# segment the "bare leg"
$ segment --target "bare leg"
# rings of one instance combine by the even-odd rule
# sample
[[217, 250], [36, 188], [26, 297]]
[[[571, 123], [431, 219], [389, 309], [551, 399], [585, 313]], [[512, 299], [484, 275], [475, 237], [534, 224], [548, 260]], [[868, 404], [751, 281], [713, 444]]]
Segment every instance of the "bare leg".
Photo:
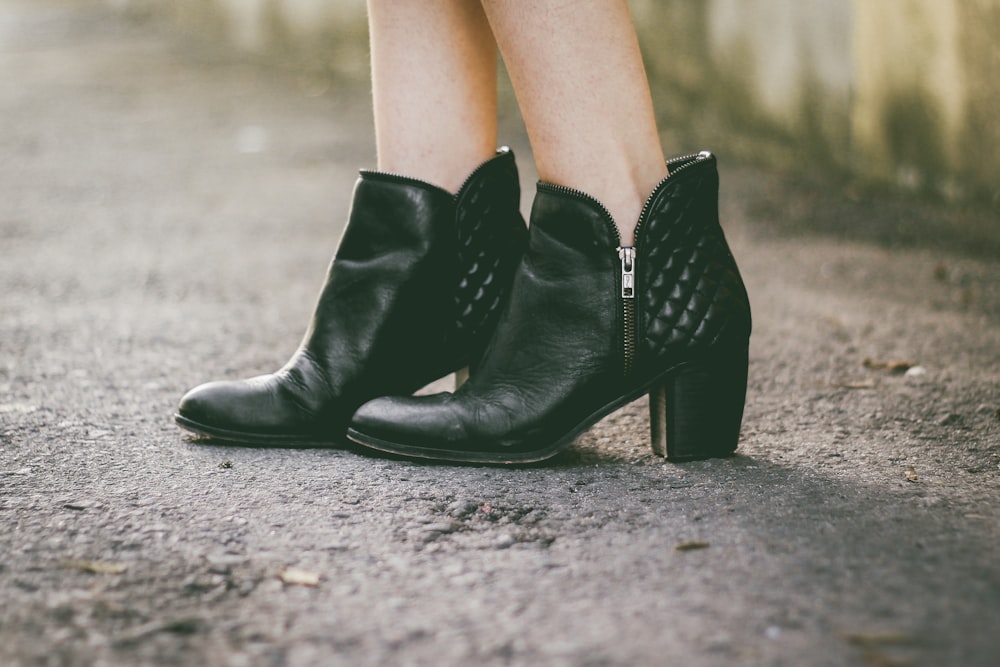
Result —
[[589, 0], [585, 2], [542, 0], [526, 3], [515, 0], [481, 0], [506, 63], [527, 128], [538, 172], [543, 180], [579, 189], [599, 199], [608, 209], [617, 223], [624, 245], [633, 244], [634, 227], [645, 199], [667, 172], [653, 112], [649, 87], [631, 18], [625, 0]]
[[474, 168], [495, 153], [497, 132], [496, 45], [481, 6], [477, 0], [368, 0], [371, 41], [372, 78], [378, 162], [379, 169], [419, 178], [455, 192]]

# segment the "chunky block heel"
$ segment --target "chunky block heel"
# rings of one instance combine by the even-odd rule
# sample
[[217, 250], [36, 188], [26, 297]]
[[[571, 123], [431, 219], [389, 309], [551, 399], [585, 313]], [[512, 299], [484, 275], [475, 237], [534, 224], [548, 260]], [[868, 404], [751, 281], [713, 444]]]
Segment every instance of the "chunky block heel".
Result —
[[688, 363], [669, 374], [649, 393], [650, 429], [651, 447], [655, 453], [673, 462], [690, 461], [731, 455], [737, 447], [746, 393], [748, 362], [747, 349], [739, 352], [720, 355], [708, 361]]

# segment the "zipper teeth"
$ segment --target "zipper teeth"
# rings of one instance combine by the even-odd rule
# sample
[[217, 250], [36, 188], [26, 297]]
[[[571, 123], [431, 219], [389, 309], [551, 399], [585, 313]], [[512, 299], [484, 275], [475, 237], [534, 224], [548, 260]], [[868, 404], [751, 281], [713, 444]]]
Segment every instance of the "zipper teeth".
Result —
[[[635, 314], [635, 286], [633, 282], [633, 298], [622, 298], [623, 310], [623, 374], [627, 377], [631, 373], [636, 352], [637, 326]], [[614, 234], [617, 244], [616, 251], [622, 248], [621, 236], [610, 212], [603, 203], [584, 191], [543, 181], [538, 184], [539, 189], [551, 192], [576, 196], [595, 205], [603, 214]], [[666, 182], [685, 169], [710, 157], [711, 153], [704, 151], [699, 153], [676, 157], [666, 161], [669, 174], [657, 184], [653, 191], [655, 192]], [[635, 249], [638, 245], [639, 233], [647, 216], [653, 199], [651, 195], [644, 203], [635, 230]], [[672, 165], [679, 165], [674, 169], [668, 169]], [[637, 259], [633, 256], [633, 263]]]
[[364, 175], [377, 176], [389, 179], [405, 185], [417, 185], [426, 188], [431, 188], [445, 193], [454, 199], [457, 198], [457, 194], [449, 192], [443, 188], [418, 178], [394, 172], [374, 169], [361, 169], [360, 173]]
[[456, 198], [459, 197], [472, 180], [497, 158], [503, 155], [509, 154], [511, 150], [509, 146], [501, 146], [496, 151], [493, 157], [480, 164], [463, 182], [455, 194]]
[[[668, 173], [654, 188], [644, 203], [634, 231], [634, 247], [638, 248], [641, 231], [648, 216], [653, 199], [652, 194], [682, 171], [712, 156], [709, 151], [703, 151], [696, 154], [692, 154], [676, 157], [667, 161]], [[626, 377], [631, 373], [636, 353], [638, 335], [635, 311], [635, 298], [624, 300], [624, 354], [623, 369]], [[638, 288], [637, 279], [634, 284], [634, 288]], [[676, 165], [672, 170], [671, 165]], [[637, 257], [632, 259], [637, 262]]]
[[[634, 298], [628, 299], [620, 297], [623, 305], [623, 354], [622, 361], [623, 375], [627, 376], [630, 373], [635, 350], [634, 335]], [[616, 239], [616, 252], [622, 248], [622, 242], [620, 234], [610, 212], [605, 205], [594, 197], [583, 191], [565, 186], [542, 181], [538, 185], [538, 189], [555, 193], [573, 195], [591, 203], [597, 207], [603, 214]], [[617, 280], [621, 281], [621, 273], [619, 272]], [[618, 285], [620, 295], [621, 286], [620, 281]]]
[[[691, 166], [697, 164], [711, 156], [711, 152], [703, 151], [696, 154], [691, 154], [672, 158], [666, 162], [668, 169], [668, 175], [661, 180], [654, 188], [652, 192], [656, 192], [665, 183], [670, 180], [677, 174]], [[645, 201], [636, 225], [634, 236], [636, 240], [636, 246], [638, 246], [639, 233], [647, 217], [649, 208], [652, 203], [653, 197], [649, 196]], [[678, 163], [682, 163], [674, 169], [669, 169], [670, 166]]]
[[604, 204], [591, 195], [581, 190], [540, 180], [538, 184], [538, 189], [556, 193], [575, 195], [595, 205], [600, 209], [614, 233], [618, 246], [621, 246], [621, 237], [613, 218], [610, 212]]
[[624, 332], [623, 339], [623, 349], [624, 353], [623, 362], [623, 375], [627, 377], [631, 372], [636, 349], [635, 314], [635, 299], [623, 299], [624, 316], [623, 321]]
[[493, 157], [480, 164], [471, 174], [469, 174], [455, 193], [450, 192], [441, 187], [414, 177], [394, 172], [375, 169], [364, 169], [360, 170], [362, 174], [380, 176], [392, 179], [407, 184], [415, 184], [427, 187], [427, 186], [441, 190], [448, 193], [453, 199], [458, 199], [467, 186], [498, 157], [511, 153], [511, 148], [504, 146], [498, 149]]

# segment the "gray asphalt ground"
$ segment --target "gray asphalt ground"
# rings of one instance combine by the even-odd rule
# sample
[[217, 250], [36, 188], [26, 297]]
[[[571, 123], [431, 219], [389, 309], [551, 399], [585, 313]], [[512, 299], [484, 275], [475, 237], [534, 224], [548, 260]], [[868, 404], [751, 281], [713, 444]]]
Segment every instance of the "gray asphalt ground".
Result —
[[[218, 446], [186, 440], [170, 419], [180, 393], [201, 381], [273, 371], [295, 350], [338, 239], [357, 168], [373, 165], [369, 99], [365, 86], [303, 78], [279, 68], [247, 64], [156, 27], [68, 4], [3, 2], [0, 10], [0, 665], [770, 665], [1000, 665], [1000, 264], [967, 238], [952, 209], [728, 163], [721, 145], [724, 224], [743, 267], [755, 310], [750, 392], [739, 455], [731, 459], [674, 466], [648, 450], [644, 401], [611, 415], [547, 465], [510, 468], [421, 465], [343, 449], [291, 450]], [[505, 112], [503, 126], [523, 165], [526, 209], [533, 185], [529, 152], [517, 118]], [[903, 227], [910, 231], [906, 248], [882, 243]], [[996, 212], [968, 218], [995, 230]], [[911, 232], [920, 219], [938, 236]], [[883, 231], [853, 236], [837, 229]]]

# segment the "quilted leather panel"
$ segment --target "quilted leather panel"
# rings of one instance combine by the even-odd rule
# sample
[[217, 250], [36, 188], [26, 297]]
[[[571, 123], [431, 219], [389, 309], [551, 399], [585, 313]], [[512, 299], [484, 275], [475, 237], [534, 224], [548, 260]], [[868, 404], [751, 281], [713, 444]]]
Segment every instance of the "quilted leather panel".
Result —
[[507, 151], [485, 164], [470, 178], [457, 195], [457, 219], [459, 280], [455, 296], [457, 343], [472, 350], [472, 361], [476, 360], [492, 332], [508, 292], [513, 275], [526, 243], [527, 231], [519, 210], [520, 188], [513, 154]]
[[654, 197], [643, 227], [637, 265], [638, 292], [641, 296], [639, 319], [639, 346], [640, 362], [655, 362], [670, 358], [684, 351], [691, 352], [709, 347], [721, 340], [746, 341], [751, 329], [750, 307], [744, 285], [718, 221], [718, 178], [714, 158], [707, 158], [703, 164], [694, 164]]

